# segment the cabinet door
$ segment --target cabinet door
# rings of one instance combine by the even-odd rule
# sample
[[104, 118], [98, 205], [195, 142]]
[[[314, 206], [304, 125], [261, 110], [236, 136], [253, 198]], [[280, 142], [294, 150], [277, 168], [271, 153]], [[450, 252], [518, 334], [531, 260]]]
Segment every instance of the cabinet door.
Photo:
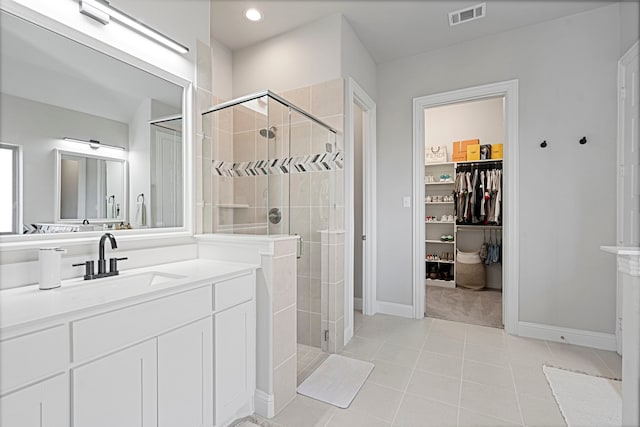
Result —
[[68, 426], [67, 415], [68, 402], [67, 375], [60, 375], [53, 378], [28, 387], [0, 398], [0, 426], [5, 427], [61, 427]]
[[158, 426], [163, 427], [196, 427], [213, 424], [212, 415], [213, 396], [212, 319], [207, 318], [158, 337]]
[[215, 331], [214, 336], [215, 344], [214, 348], [215, 368], [215, 416], [217, 426], [227, 421], [252, 398], [255, 390], [255, 303], [251, 301], [232, 308], [215, 315], [214, 322]]
[[74, 427], [97, 427], [132, 426], [148, 427], [157, 425], [157, 381], [156, 340], [150, 340], [79, 367], [72, 370], [73, 401], [72, 414]]

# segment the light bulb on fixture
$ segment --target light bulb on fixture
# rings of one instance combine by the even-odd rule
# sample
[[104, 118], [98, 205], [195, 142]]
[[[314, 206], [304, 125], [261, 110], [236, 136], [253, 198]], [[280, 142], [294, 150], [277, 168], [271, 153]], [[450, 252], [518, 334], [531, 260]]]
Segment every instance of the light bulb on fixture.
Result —
[[256, 22], [262, 20], [263, 17], [262, 14], [258, 9], [254, 8], [250, 8], [246, 10], [245, 9], [244, 14], [245, 18], [251, 21]]
[[184, 54], [190, 50], [185, 46], [177, 42], [134, 18], [113, 7], [105, 0], [80, 0], [80, 12], [85, 15], [90, 17], [106, 25], [112, 20], [117, 21], [127, 27], [151, 39], [175, 51]]
[[89, 145], [92, 149], [107, 148], [122, 150], [126, 149], [123, 147], [105, 144], [102, 144], [100, 141], [92, 139], [86, 140], [68, 137], [64, 137], [63, 140], [71, 142], [79, 143]]

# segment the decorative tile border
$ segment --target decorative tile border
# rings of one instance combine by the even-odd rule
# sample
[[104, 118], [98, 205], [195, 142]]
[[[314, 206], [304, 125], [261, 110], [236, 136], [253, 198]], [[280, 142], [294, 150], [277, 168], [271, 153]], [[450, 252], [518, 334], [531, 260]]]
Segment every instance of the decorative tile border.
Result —
[[261, 160], [235, 163], [222, 161], [212, 160], [212, 172], [214, 175], [230, 177], [239, 177], [273, 175], [279, 175], [291, 173], [322, 172], [320, 171], [342, 170], [344, 166], [344, 156], [343, 152], [337, 152], [335, 153], [325, 153], [303, 156], [288, 157], [284, 158], [267, 160]]

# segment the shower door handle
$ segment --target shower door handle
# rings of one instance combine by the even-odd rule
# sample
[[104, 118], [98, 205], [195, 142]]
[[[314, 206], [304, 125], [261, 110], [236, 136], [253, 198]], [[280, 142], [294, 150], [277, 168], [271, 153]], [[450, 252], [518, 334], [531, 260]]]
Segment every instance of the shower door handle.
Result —
[[296, 233], [295, 235], [298, 237], [298, 241], [299, 255], [297, 254], [296, 258], [299, 259], [303, 256], [303, 246], [304, 240], [302, 236]]

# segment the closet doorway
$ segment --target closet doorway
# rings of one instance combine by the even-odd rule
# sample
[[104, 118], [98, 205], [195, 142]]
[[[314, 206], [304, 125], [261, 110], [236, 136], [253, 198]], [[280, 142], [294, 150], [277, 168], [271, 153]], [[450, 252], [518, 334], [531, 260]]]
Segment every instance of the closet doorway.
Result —
[[499, 328], [503, 327], [502, 283], [503, 279], [501, 258], [503, 213], [502, 206], [502, 183], [503, 161], [502, 156], [505, 139], [504, 110], [504, 96], [495, 97], [426, 108], [424, 112], [425, 122], [425, 189], [423, 202], [425, 206], [425, 287], [426, 293], [425, 316], [429, 317]]
[[[516, 208], [518, 204], [517, 183], [518, 160], [517, 127], [518, 81], [503, 82], [427, 96], [414, 99], [414, 270], [414, 317], [427, 316], [504, 328], [508, 333], [517, 334], [518, 320], [518, 274], [517, 219]], [[445, 157], [432, 153], [439, 150], [447, 152]], [[466, 145], [475, 146], [467, 150]]]

